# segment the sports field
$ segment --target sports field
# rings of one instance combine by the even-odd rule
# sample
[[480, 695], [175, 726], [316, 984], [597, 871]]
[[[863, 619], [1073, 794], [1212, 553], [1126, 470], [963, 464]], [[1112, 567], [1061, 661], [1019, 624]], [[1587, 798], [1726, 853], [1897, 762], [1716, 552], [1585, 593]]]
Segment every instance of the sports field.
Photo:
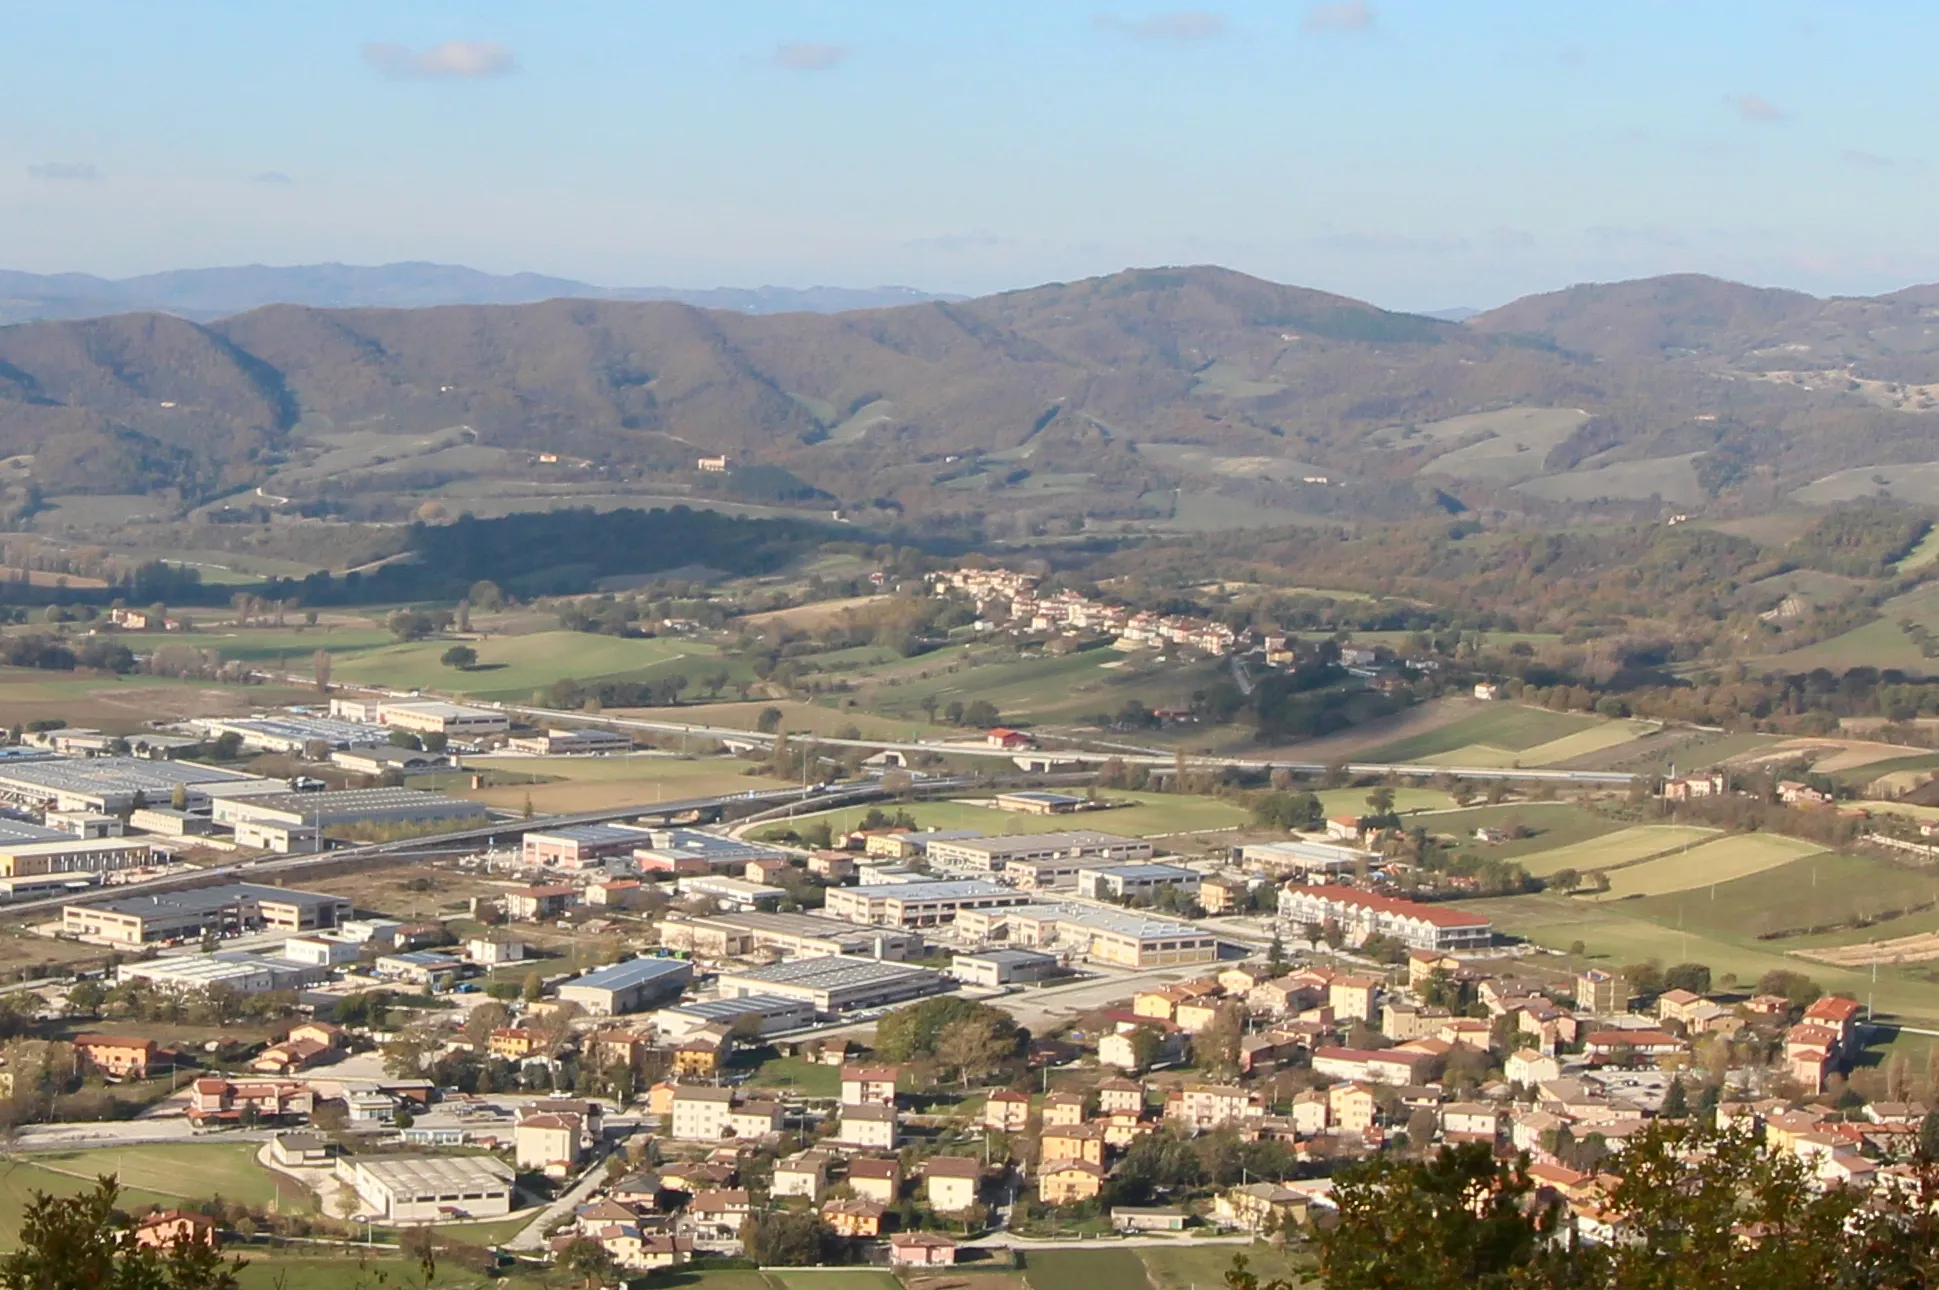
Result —
[[1635, 896], [1657, 896], [1747, 877], [1823, 851], [1821, 844], [1772, 834], [1757, 833], [1727, 837], [1609, 872], [1610, 891], [1593, 899], [1609, 900]]
[[1623, 829], [1569, 845], [1523, 855], [1520, 862], [1534, 876], [1547, 876], [1564, 869], [1574, 869], [1582, 873], [1634, 864], [1679, 848], [1700, 843], [1716, 835], [1717, 830], [1692, 826], [1662, 825], [1642, 825]]
[[173, 1143], [107, 1147], [81, 1151], [42, 1153], [22, 1157], [0, 1174], [0, 1248], [11, 1249], [17, 1244], [22, 1212], [34, 1191], [68, 1196], [91, 1189], [97, 1176], [115, 1176], [124, 1189], [123, 1206], [149, 1204], [164, 1206], [219, 1196], [265, 1206], [279, 1195], [276, 1176], [255, 1163], [256, 1143]]
[[1499, 703], [1460, 720], [1377, 747], [1355, 757], [1356, 761], [1398, 763], [1425, 762], [1462, 749], [1490, 748], [1505, 754], [1516, 754], [1615, 722], [1583, 714], [1559, 713], [1516, 703]]

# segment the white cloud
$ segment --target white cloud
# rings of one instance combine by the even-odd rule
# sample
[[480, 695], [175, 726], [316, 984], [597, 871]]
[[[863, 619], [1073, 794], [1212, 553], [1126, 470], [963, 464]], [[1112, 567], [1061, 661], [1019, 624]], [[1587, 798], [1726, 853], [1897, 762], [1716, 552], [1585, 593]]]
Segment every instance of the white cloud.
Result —
[[1157, 13], [1141, 19], [1128, 19], [1110, 15], [1099, 15], [1093, 22], [1097, 29], [1125, 34], [1137, 39], [1157, 42], [1184, 43], [1212, 38], [1223, 34], [1228, 26], [1224, 14], [1206, 10], [1179, 10]]
[[783, 69], [799, 71], [823, 71], [830, 70], [848, 61], [853, 52], [851, 47], [844, 45], [803, 41], [780, 44], [774, 54], [774, 63]]
[[274, 170], [261, 172], [251, 176], [252, 182], [260, 184], [280, 186], [294, 184], [293, 178], [284, 172]]
[[1315, 4], [1308, 9], [1303, 24], [1304, 30], [1310, 33], [1363, 32], [1372, 29], [1376, 21], [1376, 13], [1367, 0], [1338, 0], [1338, 2]]
[[1777, 122], [1785, 119], [1786, 114], [1772, 102], [1756, 95], [1743, 94], [1727, 96], [1725, 101], [1736, 109], [1741, 119], [1748, 122], [1764, 124]]
[[504, 45], [489, 41], [448, 40], [417, 50], [391, 43], [377, 42], [365, 43], [361, 52], [366, 62], [391, 79], [475, 79], [507, 75], [518, 70], [514, 52]]
[[91, 162], [46, 162], [28, 166], [27, 172], [31, 178], [54, 181], [94, 182], [103, 178], [101, 171]]
[[1845, 149], [1839, 155], [1841, 160], [1847, 164], [1863, 168], [1874, 169], [1890, 168], [1896, 164], [1892, 158], [1862, 149]]

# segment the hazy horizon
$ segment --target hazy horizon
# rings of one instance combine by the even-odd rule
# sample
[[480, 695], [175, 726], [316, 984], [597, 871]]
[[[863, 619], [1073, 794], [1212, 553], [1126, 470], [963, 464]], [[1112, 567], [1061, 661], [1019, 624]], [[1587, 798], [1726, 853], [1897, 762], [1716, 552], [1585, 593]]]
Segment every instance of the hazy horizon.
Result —
[[1918, 80], [1876, 74], [1863, 50], [1920, 47], [1939, 35], [1939, 12], [1898, 2], [1846, 13], [1811, 3], [1566, 8], [1513, 0], [1479, 10], [1410, 0], [1239, 1], [1176, 8], [998, 0], [960, 11], [758, 1], [726, 13], [597, 3], [544, 11], [503, 2], [392, 7], [360, 0], [309, 12], [224, 3], [167, 11], [100, 0], [15, 14], [0, 89], [19, 127], [0, 142], [0, 227], [10, 268], [121, 277], [199, 265], [432, 262], [621, 285], [894, 284], [969, 296], [1140, 265], [1209, 263], [1415, 311], [1487, 306], [1572, 283], [1691, 272], [1824, 294], [1863, 295], [1939, 278], [1939, 233], [1919, 217], [1938, 193], [1921, 126], [1932, 109]]

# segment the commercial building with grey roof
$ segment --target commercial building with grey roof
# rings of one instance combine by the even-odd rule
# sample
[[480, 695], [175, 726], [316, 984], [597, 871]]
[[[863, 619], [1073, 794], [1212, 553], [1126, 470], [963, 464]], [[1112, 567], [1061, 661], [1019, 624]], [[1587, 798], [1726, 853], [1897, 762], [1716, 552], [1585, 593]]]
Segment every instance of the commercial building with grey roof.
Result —
[[722, 997], [771, 994], [795, 998], [812, 1004], [818, 1013], [832, 1016], [859, 1009], [893, 1004], [952, 989], [954, 983], [941, 973], [915, 966], [841, 956], [797, 960], [765, 967], [722, 972], [716, 984]]
[[205, 932], [245, 931], [265, 928], [296, 932], [334, 927], [352, 912], [351, 901], [334, 895], [244, 883], [234, 883], [182, 891], [149, 894], [90, 904], [72, 904], [63, 907], [62, 927], [67, 934], [119, 944], [136, 945], [164, 940], [199, 937]]
[[692, 979], [692, 965], [684, 960], [648, 957], [634, 959], [608, 966], [566, 982], [559, 987], [558, 996], [562, 1001], [578, 1003], [587, 1013], [594, 1015], [619, 1015], [641, 1011], [655, 1003], [678, 997]]
[[119, 814], [147, 804], [168, 805], [178, 785], [185, 791], [188, 809], [206, 808], [214, 798], [239, 793], [288, 792], [287, 782], [194, 763], [107, 756], [81, 759], [59, 759], [0, 764], [0, 800], [41, 810], [80, 811]]

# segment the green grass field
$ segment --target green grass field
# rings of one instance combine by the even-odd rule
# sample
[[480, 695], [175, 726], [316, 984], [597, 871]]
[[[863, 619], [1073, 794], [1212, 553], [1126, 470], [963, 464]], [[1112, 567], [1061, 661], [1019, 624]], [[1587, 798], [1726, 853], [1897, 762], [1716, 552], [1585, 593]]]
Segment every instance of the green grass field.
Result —
[[1146, 1268], [1134, 1249], [1091, 1250], [1033, 1250], [1024, 1255], [1024, 1278], [1031, 1290], [1095, 1290], [1099, 1287], [1134, 1287], [1146, 1283]]
[[713, 667], [718, 654], [716, 647], [696, 642], [660, 639], [632, 639], [577, 632], [554, 631], [485, 639], [476, 642], [479, 665], [461, 672], [438, 662], [451, 643], [439, 640], [384, 646], [356, 653], [335, 663], [336, 678], [389, 686], [444, 690], [473, 697], [518, 700], [529, 699], [533, 691], [566, 677], [584, 680], [596, 678], [648, 679], [680, 670], [692, 677]]
[[[1729, 937], [1757, 937], [1787, 930], [1872, 920], [1884, 913], [1939, 902], [1939, 873], [1901, 866], [1870, 857], [1822, 853], [1791, 861], [1756, 874], [1623, 903], [1624, 913]], [[1939, 913], [1928, 911], [1875, 925], [1860, 935], [1884, 939], [1926, 930], [1923, 924], [1939, 924]], [[1853, 942], [1852, 932], [1786, 939], [1774, 944], [1787, 950]]]
[[1611, 871], [1609, 893], [1593, 899], [1619, 900], [1632, 895], [1656, 896], [1744, 878], [1823, 851], [1823, 846], [1808, 841], [1758, 832], [1724, 838]]
[[[1438, 811], [1455, 805], [1453, 799], [1439, 790], [1412, 786], [1400, 786], [1392, 789], [1395, 811], [1404, 815], [1422, 811]], [[1319, 799], [1326, 815], [1365, 815], [1371, 810], [1366, 798], [1372, 790], [1361, 788], [1322, 789], [1315, 794]]]
[[799, 1058], [783, 1057], [764, 1062], [748, 1081], [749, 1086], [780, 1089], [811, 1097], [839, 1097], [841, 1089], [840, 1068]]
[[[1486, 857], [1506, 859], [1523, 859], [1532, 853], [1547, 852], [1578, 844], [1616, 831], [1620, 825], [1571, 802], [1508, 803], [1433, 814], [1416, 821], [1432, 833], [1447, 835]], [[1517, 825], [1531, 832], [1531, 836], [1498, 844], [1476, 843], [1473, 832], [1480, 827], [1511, 828]]]
[[1641, 825], [1622, 829], [1549, 850], [1541, 850], [1521, 857], [1521, 862], [1532, 875], [1547, 876], [1566, 868], [1583, 873], [1636, 863], [1686, 845], [1696, 845], [1716, 835], [1717, 830], [1690, 826], [1664, 825]]
[[1513, 753], [1541, 746], [1609, 723], [1600, 718], [1580, 714], [1558, 713], [1520, 704], [1502, 703], [1441, 727], [1378, 747], [1354, 760], [1378, 763], [1418, 763], [1464, 748], [1483, 746]]
[[883, 1270], [855, 1267], [830, 1267], [826, 1268], [807, 1268], [766, 1274], [769, 1283], [776, 1290], [905, 1290], [893, 1274]]

